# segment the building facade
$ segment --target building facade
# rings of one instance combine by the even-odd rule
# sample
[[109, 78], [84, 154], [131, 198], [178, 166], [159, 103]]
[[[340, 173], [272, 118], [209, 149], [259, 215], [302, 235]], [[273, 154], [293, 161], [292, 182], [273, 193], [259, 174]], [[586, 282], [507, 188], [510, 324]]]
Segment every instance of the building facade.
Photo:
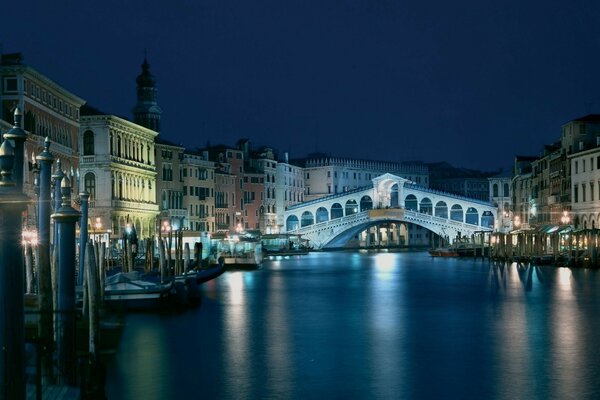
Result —
[[183, 171], [184, 147], [180, 146], [157, 137], [155, 141], [155, 166], [157, 175], [156, 196], [159, 207], [160, 214], [158, 218], [158, 229], [163, 232], [173, 229], [179, 229], [184, 227], [189, 217], [184, 202], [184, 192]]
[[[35, 156], [41, 153], [45, 138], [48, 137], [51, 141], [50, 151], [56, 159], [60, 159], [63, 171], [67, 174], [76, 188], [80, 174], [79, 169], [79, 144], [80, 110], [85, 101], [67, 90], [52, 80], [31, 67], [23, 63], [23, 58], [20, 53], [0, 55], [0, 120], [4, 121], [0, 128], [4, 132], [11, 128], [14, 122], [14, 113], [15, 107], [19, 107], [23, 115], [23, 128], [30, 134], [25, 144], [24, 193], [31, 198], [35, 197], [33, 184], [34, 180], [32, 168]], [[27, 218], [27, 225], [34, 225], [35, 215], [32, 204], [28, 207]]]
[[85, 105], [82, 109], [81, 120], [81, 173], [80, 190], [89, 193], [89, 215], [91, 221], [99, 221], [98, 229], [111, 233], [112, 238], [121, 238], [128, 224], [135, 227], [139, 238], [145, 238], [154, 235], [156, 228], [156, 219], [158, 215], [158, 205], [156, 201], [156, 178], [154, 140], [158, 133], [116, 116], [104, 114]]
[[276, 228], [273, 234], [283, 230], [285, 225], [284, 214], [286, 208], [304, 201], [304, 193], [305, 189], [304, 176], [304, 170], [301, 166], [290, 164], [287, 153], [285, 153], [283, 161], [277, 163], [276, 167], [275, 184], [275, 198], [276, 220]]
[[182, 165], [183, 193], [183, 206], [187, 211], [187, 223], [183, 225], [187, 229], [198, 232], [215, 232], [215, 168], [214, 163], [208, 160], [208, 154], [205, 152], [198, 152], [186, 150], [184, 153]]
[[385, 173], [390, 173], [408, 179], [418, 185], [429, 186], [429, 175], [427, 166], [419, 162], [405, 163], [364, 160], [339, 157], [331, 157], [321, 154], [314, 154], [305, 159], [295, 160], [295, 164], [304, 167], [305, 197], [307, 201], [325, 196], [344, 192], [372, 184], [372, 179]]

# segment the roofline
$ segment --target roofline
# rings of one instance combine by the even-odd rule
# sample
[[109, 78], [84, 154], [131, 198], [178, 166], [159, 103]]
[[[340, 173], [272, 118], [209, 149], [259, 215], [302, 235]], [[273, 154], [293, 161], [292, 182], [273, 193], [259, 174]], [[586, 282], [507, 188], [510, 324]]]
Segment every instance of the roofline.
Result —
[[52, 87], [58, 91], [62, 93], [72, 101], [78, 103], [82, 103], [78, 105], [80, 106], [84, 105], [87, 101], [67, 90], [56, 82], [47, 77], [32, 67], [23, 64], [19, 65], [0, 65], [0, 70], [3, 72], [10, 72], [14, 71], [16, 73], [29, 73], [35, 76], [35, 78]]

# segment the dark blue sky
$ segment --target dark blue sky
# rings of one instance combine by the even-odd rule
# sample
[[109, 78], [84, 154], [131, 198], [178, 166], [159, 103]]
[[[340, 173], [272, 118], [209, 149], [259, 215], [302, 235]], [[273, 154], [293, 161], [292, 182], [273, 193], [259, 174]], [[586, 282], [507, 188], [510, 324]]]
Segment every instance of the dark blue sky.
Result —
[[596, 0], [508, 0], [406, 1], [384, 0], [280, 0], [258, 1], [236, 0], [120, 0], [86, 1], [60, 1], [6, 2], [1, 7], [0, 39], [4, 52], [23, 52], [24, 61], [101, 110], [130, 118], [135, 99], [135, 80], [146, 50], [159, 90], [159, 103], [163, 110], [162, 137], [192, 147], [218, 143], [233, 144], [239, 138], [249, 138], [257, 145], [267, 144], [296, 158], [316, 150], [340, 156], [397, 161], [419, 160], [429, 162], [446, 160], [457, 166], [490, 170], [509, 167], [515, 155], [538, 155], [543, 145], [559, 139], [563, 123], [600, 109], [600, 3]]

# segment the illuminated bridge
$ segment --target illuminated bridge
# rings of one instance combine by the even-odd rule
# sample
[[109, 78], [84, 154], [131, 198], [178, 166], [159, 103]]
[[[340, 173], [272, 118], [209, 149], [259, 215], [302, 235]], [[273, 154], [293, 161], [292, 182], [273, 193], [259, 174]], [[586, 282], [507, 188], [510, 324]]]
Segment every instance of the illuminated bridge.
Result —
[[328, 196], [291, 206], [285, 212], [285, 228], [288, 233], [300, 234], [303, 238], [308, 239], [316, 249], [342, 247], [362, 232], [366, 230], [366, 244], [370, 239], [369, 228], [386, 224], [398, 227], [396, 233], [388, 233], [393, 243], [400, 244], [401, 233], [400, 228], [408, 223], [418, 225], [452, 242], [458, 237], [471, 237], [475, 232], [492, 231], [497, 209], [490, 203], [442, 192], [413, 184], [411, 181], [391, 174], [385, 174], [371, 180], [374, 185]]

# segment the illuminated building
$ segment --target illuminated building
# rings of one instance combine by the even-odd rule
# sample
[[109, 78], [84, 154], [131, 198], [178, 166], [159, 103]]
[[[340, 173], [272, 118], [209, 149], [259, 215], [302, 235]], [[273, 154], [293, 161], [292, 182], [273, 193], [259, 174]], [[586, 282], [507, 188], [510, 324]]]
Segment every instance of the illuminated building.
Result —
[[[79, 165], [79, 140], [80, 108], [86, 101], [71, 93], [55, 82], [31, 67], [23, 63], [23, 56], [19, 53], [1, 55], [0, 68], [0, 120], [5, 121], [1, 125], [2, 131], [6, 131], [12, 127], [14, 121], [13, 116], [14, 109], [18, 106], [23, 114], [23, 128], [30, 134], [25, 144], [26, 165], [24, 171], [24, 191], [29, 197], [34, 198], [33, 179], [33, 173], [30, 168], [34, 156], [41, 154], [45, 137], [49, 137], [52, 143], [50, 150], [54, 157], [61, 160], [63, 170], [76, 185]], [[34, 223], [33, 202], [28, 211], [28, 223]]]
[[183, 206], [187, 211], [187, 222], [183, 225], [188, 229], [199, 232], [215, 232], [215, 168], [214, 163], [208, 160], [208, 154], [205, 152], [199, 152], [186, 150], [183, 155], [183, 160], [181, 164], [182, 171], [183, 193]]
[[410, 180], [419, 185], [429, 186], [428, 168], [420, 162], [407, 163], [364, 160], [340, 157], [332, 157], [321, 154], [313, 154], [306, 158], [293, 161], [303, 167], [305, 174], [305, 200], [310, 200], [371, 185], [372, 179], [385, 173], [391, 173]]
[[81, 114], [81, 190], [87, 191], [90, 196], [89, 216], [93, 219], [100, 218], [115, 237], [121, 237], [128, 223], [135, 226], [138, 237], [145, 238], [155, 234], [159, 211], [156, 196], [157, 185], [155, 151], [155, 142], [160, 124], [160, 109], [156, 103], [155, 81], [149, 71], [149, 64], [144, 60], [141, 73], [137, 78], [137, 102], [134, 112], [135, 119], [141, 124], [132, 122], [116, 116], [107, 114], [89, 106], [83, 106]]
[[277, 163], [276, 168], [275, 201], [277, 224], [277, 230], [281, 231], [284, 226], [284, 212], [286, 208], [293, 205], [304, 201], [304, 169], [289, 162], [288, 154], [286, 151], [283, 161]]

